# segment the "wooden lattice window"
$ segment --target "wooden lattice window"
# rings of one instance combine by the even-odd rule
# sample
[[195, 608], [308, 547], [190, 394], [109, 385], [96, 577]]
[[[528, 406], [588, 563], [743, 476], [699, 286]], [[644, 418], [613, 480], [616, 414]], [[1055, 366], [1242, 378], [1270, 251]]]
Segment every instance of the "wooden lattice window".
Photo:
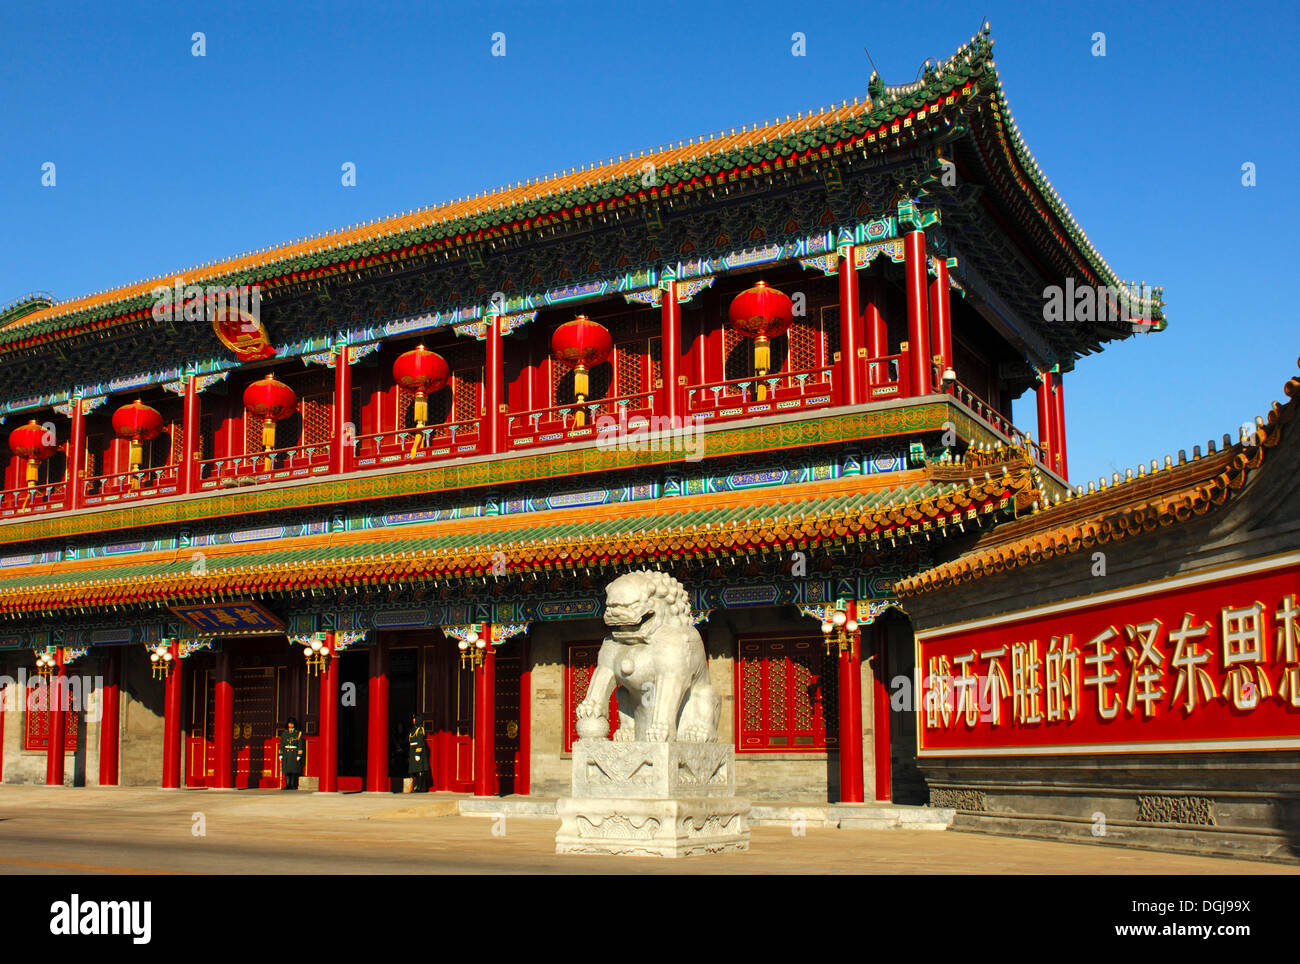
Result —
[[[576, 400], [576, 394], [574, 388], [574, 367], [557, 359], [551, 359], [551, 370], [552, 406], [572, 405]], [[588, 370], [589, 390], [588, 401], [598, 400], [608, 395], [613, 376], [613, 365], [607, 361]]]
[[753, 341], [729, 327], [724, 330], [723, 337], [724, 380], [729, 380], [754, 377], [753, 357]]
[[[460, 421], [459, 415], [454, 414], [455, 396], [458, 376], [454, 374], [447, 387], [427, 395], [427, 425], [438, 426], [454, 421]], [[397, 403], [397, 423], [400, 428], [410, 428], [415, 426], [414, 406], [415, 392], [399, 385]]]
[[[25, 723], [24, 746], [25, 750], [48, 750], [49, 732], [49, 685], [45, 679], [37, 677], [28, 679], [27, 688], [27, 698], [24, 708]], [[64, 747], [66, 753], [77, 749], [80, 725], [78, 713], [68, 709], [64, 714]]]
[[617, 377], [617, 395], [622, 396], [640, 394], [645, 391], [646, 361], [648, 352], [644, 340], [616, 345], [614, 359]]
[[[837, 710], [837, 685], [834, 656], [827, 657], [822, 639], [814, 637], [761, 637], [740, 639], [736, 672], [738, 731], [737, 748], [742, 751], [775, 751], [788, 752], [821, 751], [838, 744], [834, 729]], [[832, 725], [832, 732], [827, 732], [827, 721]]]
[[834, 363], [834, 354], [840, 350], [840, 313], [838, 305], [830, 305], [822, 308], [819, 314], [823, 339], [824, 349], [822, 365], [829, 366]]
[[319, 394], [303, 398], [301, 407], [302, 427], [302, 445], [322, 445], [327, 443], [330, 437], [332, 405], [332, 397], [327, 394]]
[[[585, 641], [567, 644], [565, 700], [564, 752], [571, 752], [573, 744], [577, 741], [575, 710], [578, 704], [585, 698], [601, 645], [600, 641]], [[618, 726], [618, 721], [615, 696], [611, 696], [609, 714], [611, 739]]]
[[460, 423], [478, 421], [483, 415], [483, 368], [466, 368], [454, 372], [452, 387], [453, 397], [453, 421]]

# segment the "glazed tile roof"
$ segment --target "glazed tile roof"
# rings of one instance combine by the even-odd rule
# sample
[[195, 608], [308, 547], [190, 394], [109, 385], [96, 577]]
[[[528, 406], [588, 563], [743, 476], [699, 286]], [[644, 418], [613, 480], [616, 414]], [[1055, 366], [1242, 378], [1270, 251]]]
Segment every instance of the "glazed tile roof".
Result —
[[412, 526], [380, 542], [368, 531], [276, 541], [273, 548], [251, 553], [246, 546], [207, 553], [201, 572], [195, 572], [190, 548], [153, 554], [119, 565], [100, 559], [25, 567], [0, 580], [0, 615], [120, 605], [170, 604], [230, 594], [304, 591], [315, 587], [368, 586], [492, 577], [494, 564], [503, 559], [509, 575], [625, 565], [631, 563], [733, 557], [803, 547], [905, 538], [944, 530], [994, 513], [1024, 511], [1038, 495], [1031, 463], [1017, 460], [982, 479], [963, 483], [938, 481], [925, 469], [889, 475], [887, 482], [868, 476], [792, 486], [780, 500], [761, 501], [753, 492], [677, 497], [649, 510], [644, 504], [540, 512], [525, 522], [515, 517], [488, 517]]
[[[484, 238], [506, 223], [516, 232], [568, 217], [570, 210], [586, 212], [648, 200], [839, 153], [896, 136], [900, 127], [919, 129], [946, 104], [991, 92], [996, 106], [999, 135], [1006, 129], [1017, 166], [1042, 196], [1034, 205], [1040, 215], [1053, 219], [1052, 232], [1065, 231], [1102, 283], [1122, 286], [1038, 168], [1009, 113], [995, 69], [986, 25], [982, 32], [914, 84], [887, 88], [873, 76], [871, 97], [764, 124], [754, 125], [551, 175], [442, 204], [263, 249], [55, 304], [46, 294], [17, 301], [0, 312], [0, 351], [35, 345], [59, 337], [147, 316], [153, 288], [183, 278], [186, 284], [220, 285], [294, 283]], [[653, 163], [662, 186], [640, 189], [646, 163]]]
[[1081, 551], [1198, 517], [1226, 504], [1244, 487], [1248, 473], [1262, 466], [1266, 451], [1278, 446], [1300, 407], [1300, 377], [1292, 377], [1285, 385], [1286, 404], [1274, 403], [1267, 418], [1256, 417], [1254, 433], [1240, 432], [1240, 440], [1217, 451], [1211, 440], [1208, 454], [1186, 460], [1181, 452], [1178, 463], [1152, 461], [1149, 473], [1145, 465], [1116, 484], [1060, 501], [1050, 507], [997, 527], [960, 557], [895, 583], [895, 593], [902, 597], [921, 594], [1033, 564], [1058, 556]]

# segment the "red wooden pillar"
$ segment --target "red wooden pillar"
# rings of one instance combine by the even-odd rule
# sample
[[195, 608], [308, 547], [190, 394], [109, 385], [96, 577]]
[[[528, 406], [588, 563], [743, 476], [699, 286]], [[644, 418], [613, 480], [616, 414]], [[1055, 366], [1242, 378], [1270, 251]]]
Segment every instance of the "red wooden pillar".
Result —
[[182, 431], [182, 462], [178, 474], [178, 483], [181, 494], [199, 491], [200, 460], [202, 451], [201, 436], [201, 413], [199, 393], [196, 384], [197, 376], [191, 373], [187, 377], [183, 408]]
[[939, 258], [937, 277], [930, 282], [929, 301], [933, 356], [942, 359], [939, 363], [939, 375], [940, 379], [945, 370], [953, 367], [953, 358], [950, 291], [947, 259]]
[[116, 786], [119, 782], [120, 691], [121, 649], [113, 648], [108, 651], [102, 667], [102, 686], [100, 698], [99, 751], [99, 770], [98, 781], [100, 786]]
[[839, 395], [841, 404], [859, 404], [866, 400], [859, 359], [859, 349], [862, 345], [862, 326], [860, 316], [860, 302], [855, 259], [855, 246], [847, 245], [839, 249], [838, 270], [840, 321], [840, 346], [841, 362], [839, 372], [842, 386]]
[[318, 793], [337, 793], [338, 748], [338, 655], [335, 649], [335, 639], [333, 631], [327, 631], [325, 645], [329, 651], [320, 673], [320, 738], [318, 742], [322, 756], [318, 770], [319, 774]]
[[928, 395], [932, 390], [931, 359], [926, 282], [927, 278], [925, 235], [922, 230], [914, 230], [905, 235], [904, 242], [909, 341], [909, 370], [910, 394], [914, 396]]
[[873, 717], [874, 721], [873, 754], [875, 766], [875, 783], [874, 794], [876, 802], [889, 802], [892, 798], [889, 672], [888, 655], [888, 636], [885, 626], [878, 623], [872, 626], [872, 633], [874, 653], [873, 668]]
[[485, 623], [481, 633], [488, 644], [483, 651], [482, 661], [475, 669], [474, 734], [474, 796], [494, 796], [498, 791], [495, 754], [495, 660], [491, 624]]
[[233, 709], [234, 695], [231, 654], [224, 650], [216, 655], [214, 690], [213, 736], [215, 747], [215, 782], [211, 785], [216, 789], [234, 789]]
[[178, 640], [170, 643], [171, 659], [168, 666], [169, 671], [165, 681], [162, 789], [179, 789], [181, 776], [182, 718], [181, 710], [184, 672]]
[[[882, 309], [884, 302], [883, 287], [877, 278], [867, 278], [864, 283], [863, 313], [867, 351], [869, 359], [879, 358], [889, 354], [887, 328]], [[868, 367], [868, 386], [864, 393], [870, 397], [869, 386], [878, 382], [890, 380], [888, 370], [882, 366]]]
[[336, 349], [334, 357], [334, 377], [333, 435], [330, 456], [330, 470], [333, 475], [351, 471], [354, 452], [353, 440], [358, 433], [352, 421], [351, 402], [351, 379], [350, 350], [347, 345], [341, 345]]
[[1064, 405], [1063, 382], [1060, 372], [1054, 374], [1053, 381], [1053, 438], [1055, 449], [1055, 469], [1063, 479], [1068, 479], [1068, 469]]
[[670, 417], [669, 426], [677, 425], [680, 406], [679, 371], [681, 351], [681, 314], [677, 294], [677, 281], [669, 280], [661, 293], [661, 373], [662, 377], [661, 414]]
[[369, 651], [368, 718], [367, 743], [367, 792], [386, 792], [390, 791], [388, 764], [388, 734], [389, 712], [388, 645], [386, 640], [377, 639]]
[[70, 402], [71, 428], [66, 461], [65, 506], [72, 510], [82, 508], [84, 495], [82, 475], [85, 463], [85, 451], [86, 447], [84, 413], [82, 399], [79, 395], [74, 395]]
[[497, 453], [503, 450], [501, 406], [503, 398], [504, 366], [500, 320], [500, 315], [490, 313], [487, 318], [485, 365], [485, 410], [486, 430], [482, 433], [488, 453]]
[[56, 648], [55, 655], [56, 665], [50, 677], [47, 705], [47, 765], [46, 784], [52, 786], [62, 786], [64, 782], [65, 722], [68, 691], [67, 680], [64, 669], [62, 648]]
[[1053, 455], [1055, 448], [1052, 388], [1053, 376], [1050, 371], [1042, 371], [1040, 375], [1040, 381], [1036, 388], [1038, 439], [1044, 462], [1050, 467], [1054, 467]]
[[[859, 632], [849, 633], [849, 647], [839, 653], [838, 666], [839, 697], [840, 801], [846, 803], [864, 803], [864, 782], [863, 769], [861, 664]], [[849, 602], [847, 616], [849, 620], [856, 620], [856, 602]]]

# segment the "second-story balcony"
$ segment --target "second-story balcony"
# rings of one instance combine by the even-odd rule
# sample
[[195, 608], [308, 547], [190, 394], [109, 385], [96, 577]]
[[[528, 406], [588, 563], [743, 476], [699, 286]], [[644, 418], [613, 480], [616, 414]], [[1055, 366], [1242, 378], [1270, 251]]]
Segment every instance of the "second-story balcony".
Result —
[[[1012, 444], [1028, 448], [1059, 483], [1065, 479], [1063, 422], [1040, 393], [1040, 427], [1048, 422], [1058, 443], [1042, 448], [1009, 421], [1010, 398], [996, 386], [996, 357], [964, 343], [956, 358], [947, 308], [928, 323], [898, 311], [903, 299], [882, 270], [862, 284], [872, 303], [844, 305], [845, 261], [838, 276], [811, 277], [794, 264], [770, 271], [771, 286], [750, 286], [751, 278], [721, 276], [683, 316], [674, 281], [637, 305], [618, 296], [592, 300], [577, 319], [572, 308], [552, 308], [507, 327], [490, 312], [476, 330], [438, 330], [359, 345], [333, 342], [327, 352], [263, 361], [110, 396], [73, 397], [67, 405], [20, 414], [43, 427], [43, 441], [10, 451], [0, 492], [0, 520], [97, 509], [253, 487], [496, 459], [514, 453], [608, 445], [614, 439], [693, 427], [701, 432], [909, 405], [948, 405], [964, 422], [963, 444]], [[804, 309], [769, 329], [767, 317], [723, 320], [728, 307], [757, 292], [785, 297], [780, 288], [799, 291]], [[563, 344], [559, 333], [579, 321], [584, 337], [597, 333], [595, 343]], [[147, 418], [123, 433], [116, 416], [132, 406]], [[269, 387], [277, 394], [273, 404], [251, 397]], [[947, 289], [936, 280], [930, 297], [946, 296]], [[984, 385], [996, 398], [982, 398], [971, 385]]]

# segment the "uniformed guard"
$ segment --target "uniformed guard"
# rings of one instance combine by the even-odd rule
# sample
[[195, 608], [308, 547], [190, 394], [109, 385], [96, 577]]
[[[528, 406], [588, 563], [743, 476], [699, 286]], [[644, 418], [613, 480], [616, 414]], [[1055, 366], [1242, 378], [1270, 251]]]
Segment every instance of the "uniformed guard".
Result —
[[412, 715], [411, 727], [408, 736], [408, 774], [414, 778], [414, 792], [426, 792], [428, 788], [428, 780], [430, 773], [429, 755], [424, 724], [419, 713]]
[[283, 776], [283, 790], [297, 790], [299, 778], [302, 773], [305, 757], [305, 740], [295, 718], [291, 717], [286, 722], [286, 726], [279, 736], [279, 747], [281, 768]]

